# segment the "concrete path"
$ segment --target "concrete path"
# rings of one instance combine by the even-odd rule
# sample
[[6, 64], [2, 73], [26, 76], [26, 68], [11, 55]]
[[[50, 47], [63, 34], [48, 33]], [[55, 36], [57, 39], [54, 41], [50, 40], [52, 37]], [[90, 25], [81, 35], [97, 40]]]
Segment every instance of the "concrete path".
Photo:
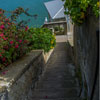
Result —
[[73, 45], [73, 33], [68, 32], [67, 35], [57, 35], [56, 38], [56, 42], [58, 43], [61, 42], [59, 43], [64, 42], [70, 41], [69, 42], [72, 47]]
[[67, 35], [57, 35], [56, 37], [56, 41], [57, 43], [62, 42], [67, 42]]
[[75, 76], [75, 72], [74, 68], [75, 68], [71, 62], [70, 58], [69, 58], [67, 50], [67, 46], [65, 42], [60, 42], [62, 43], [57, 43], [57, 44], [52, 55], [51, 56], [46, 66], [46, 68], [37, 85], [35, 88], [34, 92], [32, 94], [32, 100], [80, 100], [80, 98], [78, 98], [79, 94], [79, 85], [76, 77]]

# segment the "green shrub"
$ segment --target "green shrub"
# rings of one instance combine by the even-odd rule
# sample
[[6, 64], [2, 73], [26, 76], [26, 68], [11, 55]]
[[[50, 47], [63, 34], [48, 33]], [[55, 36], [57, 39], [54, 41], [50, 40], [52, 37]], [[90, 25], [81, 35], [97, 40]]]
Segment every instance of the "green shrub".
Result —
[[60, 32], [65, 30], [61, 27], [59, 26], [57, 27], [58, 26], [54, 27], [55, 32], [56, 31], [59, 31]]
[[30, 36], [29, 41], [30, 41], [31, 49], [43, 49], [45, 53], [46, 52], [47, 52], [51, 49], [53, 49], [56, 43], [56, 40], [54, 35], [52, 35], [52, 33], [49, 29], [45, 28], [30, 28], [29, 31]]
[[83, 23], [87, 15], [88, 14], [90, 13], [86, 11], [89, 11], [86, 9], [91, 8], [93, 11], [95, 16], [98, 17], [99, 17], [100, 13], [100, 8], [99, 10], [100, 5], [100, 1], [96, 0], [61, 0], [66, 2], [65, 3], [64, 6], [66, 10], [65, 13], [65, 14], [70, 15], [71, 18], [74, 23], [80, 25]]
[[[0, 9], [0, 70], [4, 69], [6, 67], [10, 64], [12, 63], [27, 53], [31, 51], [29, 50], [36, 49], [42, 49], [46, 52], [47, 52], [55, 46], [55, 44], [56, 44], [54, 35], [52, 35], [52, 33], [49, 29], [45, 28], [29, 28], [29, 27], [25, 25], [21, 26], [21, 25], [15, 23], [14, 21], [16, 18], [14, 16], [17, 16], [15, 15], [10, 18], [7, 18], [5, 15], [5, 11], [2, 9]], [[17, 13], [21, 14], [20, 13], [20, 11], [22, 11], [21, 7], [19, 10], [17, 8]], [[11, 20], [12, 17], [13, 20], [12, 22]]]

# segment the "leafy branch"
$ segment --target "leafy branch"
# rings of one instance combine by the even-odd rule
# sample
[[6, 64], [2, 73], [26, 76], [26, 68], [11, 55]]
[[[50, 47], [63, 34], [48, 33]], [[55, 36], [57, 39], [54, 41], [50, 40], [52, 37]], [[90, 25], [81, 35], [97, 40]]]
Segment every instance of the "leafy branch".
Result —
[[[10, 15], [11, 22], [17, 22], [17, 18], [22, 14], [23, 14], [27, 15], [25, 16], [34, 17], [36, 20], [38, 16], [37, 14], [32, 15], [27, 12], [29, 11], [28, 7], [25, 11], [22, 7], [18, 7], [16, 10], [12, 11], [6, 11], [4, 12], [11, 13], [11, 17]], [[26, 20], [28, 21], [22, 20], [19, 22], [18, 22], [17, 26], [20, 28], [25, 26], [30, 20], [31, 19]]]
[[84, 22], [85, 18], [87, 15], [87, 10], [90, 6], [92, 8], [94, 13], [96, 16], [97, 17], [99, 17], [100, 11], [99, 6], [100, 8], [100, 1], [94, 0], [61, 0], [65, 2], [64, 5], [65, 11], [66, 9], [65, 14], [70, 15], [71, 18], [74, 23], [80, 25]]

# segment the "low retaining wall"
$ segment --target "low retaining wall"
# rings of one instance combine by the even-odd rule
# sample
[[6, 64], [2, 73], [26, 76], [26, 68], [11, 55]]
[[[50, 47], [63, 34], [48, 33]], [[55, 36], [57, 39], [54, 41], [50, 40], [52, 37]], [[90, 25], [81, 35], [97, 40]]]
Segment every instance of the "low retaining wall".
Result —
[[33, 90], [34, 86], [35, 86], [36, 82], [39, 78], [39, 77], [42, 73], [43, 69], [45, 68], [45, 64], [46, 64], [53, 50], [52, 50], [48, 53], [44, 54], [43, 50], [38, 50], [33, 51], [23, 57], [17, 61], [12, 64], [1, 72], [0, 73], [0, 100], [29, 100], [29, 95], [28, 95], [30, 90]]

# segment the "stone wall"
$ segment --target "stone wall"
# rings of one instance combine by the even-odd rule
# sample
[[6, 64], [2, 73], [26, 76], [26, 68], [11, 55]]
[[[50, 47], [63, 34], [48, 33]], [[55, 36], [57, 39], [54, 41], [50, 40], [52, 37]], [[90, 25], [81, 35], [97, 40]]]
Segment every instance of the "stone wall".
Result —
[[[92, 94], [92, 100], [99, 100], [99, 87], [98, 83], [99, 85], [98, 78], [99, 78], [98, 76], [96, 80], [96, 75], [99, 76], [98, 72], [96, 72], [97, 69], [99, 65], [96, 63], [98, 63], [98, 59], [97, 56], [99, 55], [97, 51], [98, 45], [98, 41], [97, 37], [98, 39], [97, 34], [100, 34], [96, 31], [99, 30], [99, 19], [98, 19], [94, 16], [93, 15], [91, 11], [90, 11], [87, 17], [86, 18], [86, 19], [82, 26], [79, 26], [75, 25], [74, 28], [74, 58], [75, 56], [74, 60], [78, 70], [79, 66], [81, 71], [82, 77], [82, 84], [83, 82], [82, 86], [81, 97], [84, 97], [84, 92], [88, 92], [85, 94], [87, 94], [88, 100], [90, 100]], [[95, 80], [95, 84], [94, 82]]]
[[43, 71], [45, 67], [45, 65], [47, 62], [53, 50], [52, 50], [48, 53], [44, 54], [42, 50], [35, 50], [28, 54], [23, 57], [17, 61], [15, 62], [7, 68], [5, 69], [1, 72], [0, 73], [0, 100], [30, 100], [30, 95], [32, 94], [28, 93], [34, 88], [36, 83]]

